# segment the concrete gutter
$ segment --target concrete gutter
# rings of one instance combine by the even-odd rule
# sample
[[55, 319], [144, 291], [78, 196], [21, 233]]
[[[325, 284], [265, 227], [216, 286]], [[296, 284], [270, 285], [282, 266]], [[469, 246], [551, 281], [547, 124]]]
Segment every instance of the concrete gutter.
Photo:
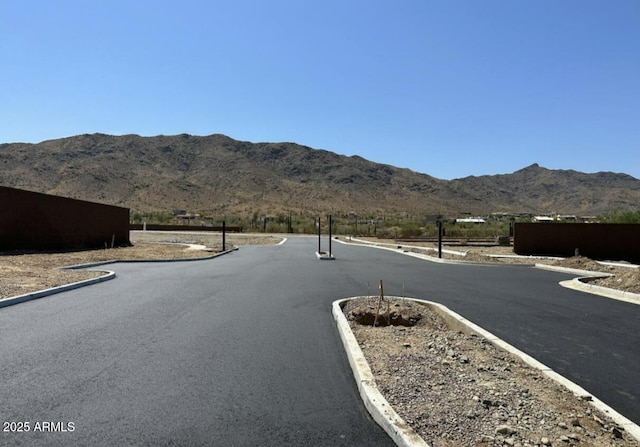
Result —
[[[0, 308], [9, 306], [53, 295], [59, 293], [68, 291], [114, 279], [117, 276], [115, 272], [108, 270], [104, 270], [104, 275], [98, 277], [80, 281], [65, 285], [42, 290], [12, 297], [0, 299]], [[215, 254], [210, 256], [195, 258], [161, 260], [163, 259], [147, 260], [113, 260], [105, 261], [61, 267], [61, 269], [69, 269], [71, 270], [97, 267], [115, 263], [130, 263], [153, 262], [182, 262], [212, 259], [237, 250], [237, 246], [236, 248]]]
[[[380, 393], [375, 383], [374, 377], [344, 314], [341, 309], [348, 301], [359, 297], [351, 297], [332, 302], [332, 312], [361, 396], [366, 407], [376, 422], [385, 430], [398, 446], [405, 447], [425, 447], [429, 446], [417, 433], [402, 420]], [[625, 417], [581, 387], [540, 362], [472, 322], [439, 303], [411, 298], [403, 298], [424, 304], [443, 318], [451, 330], [457, 330], [484, 338], [497, 347], [511, 354], [565, 388], [581, 399], [589, 401], [592, 406], [610, 418], [635, 440], [640, 441], [640, 426]], [[388, 297], [398, 299], [398, 297]]]

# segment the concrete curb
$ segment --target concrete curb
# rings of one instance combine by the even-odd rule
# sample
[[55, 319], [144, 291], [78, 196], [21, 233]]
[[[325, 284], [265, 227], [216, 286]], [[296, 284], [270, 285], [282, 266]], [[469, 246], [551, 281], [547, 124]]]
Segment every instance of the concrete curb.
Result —
[[540, 269], [559, 272], [563, 273], [574, 274], [586, 278], [600, 278], [612, 276], [612, 275], [608, 273], [586, 270], [565, 267], [543, 264], [537, 263], [533, 266]]
[[332, 255], [327, 252], [317, 252], [316, 250], [315, 254], [317, 259], [320, 260], [335, 260], [336, 258]]
[[[420, 447], [429, 445], [415, 433], [395, 412], [379, 392], [368, 364], [342, 310], [342, 305], [348, 301], [359, 297], [351, 297], [335, 301], [332, 305], [334, 318], [362, 398], [366, 407], [376, 421], [392, 438], [398, 446], [407, 447]], [[518, 358], [531, 367], [539, 371], [580, 398], [589, 401], [592, 406], [610, 418], [632, 436], [635, 440], [640, 441], [640, 426], [625, 417], [578, 385], [554, 371], [534, 358], [514, 347], [491, 333], [439, 303], [424, 300], [409, 298], [405, 299], [425, 304], [433, 311], [439, 314], [446, 322], [451, 329], [483, 337], [497, 347], [504, 350]], [[400, 297], [387, 297], [398, 299]]]
[[427, 443], [396, 413], [379, 391], [367, 361], [363, 354], [346, 318], [343, 314], [341, 304], [354, 298], [347, 298], [333, 302], [332, 307], [332, 312], [351, 367], [354, 375], [359, 392], [365, 406], [375, 421], [379, 424], [399, 447], [430, 447]]
[[119, 260], [117, 259], [105, 261], [101, 261], [92, 263], [80, 264], [62, 267], [64, 269], [79, 269], [95, 267], [116, 263], [159, 263], [166, 262], [170, 263], [177, 262], [187, 262], [208, 260], [239, 250], [236, 246], [235, 248], [204, 257], [171, 259], [141, 259]]
[[596, 285], [588, 284], [589, 280], [609, 277], [614, 275], [608, 273], [574, 269], [556, 266], [551, 266], [543, 264], [535, 264], [536, 268], [578, 275], [578, 277], [568, 280], [558, 282], [561, 286], [578, 291], [589, 293], [616, 300], [634, 304], [640, 305], [640, 294], [616, 290]]
[[347, 242], [336, 239], [336, 242], [343, 244], [374, 248], [393, 252], [405, 255], [432, 262], [448, 264], [469, 265], [496, 266], [496, 263], [485, 263], [474, 261], [470, 261], [447, 259], [439, 258], [420, 253], [412, 252], [399, 248], [387, 247], [380, 244], [363, 242], [362, 243], [355, 239], [351, 239], [357, 242]]
[[[425, 254], [408, 251], [402, 248], [386, 247], [377, 243], [370, 243], [366, 241], [360, 241], [356, 239], [351, 239], [357, 242], [348, 242], [337, 240], [336, 241], [343, 244], [374, 248], [390, 251], [428, 261], [437, 263], [457, 265], [473, 265], [477, 266], [502, 267], [506, 266], [508, 264], [502, 264], [489, 262], [473, 261], [439, 258]], [[521, 263], [523, 264], [509, 264], [509, 267], [533, 267], [535, 263], [527, 264]], [[443, 252], [447, 252], [447, 250], [443, 250]]]
[[106, 271], [106, 274], [101, 276], [57, 287], [46, 289], [39, 291], [8, 298], [0, 300], [0, 308], [9, 306], [40, 298], [67, 291], [95, 284], [113, 279], [117, 276], [114, 271]]
[[[41, 298], [87, 286], [114, 279], [116, 276], [115, 272], [109, 270], [105, 270], [106, 274], [98, 277], [72, 283], [65, 285], [42, 290], [12, 297], [0, 299], [0, 308], [17, 304], [32, 300]], [[236, 246], [234, 249], [224, 251], [211, 256], [196, 258], [178, 259], [160, 260], [162, 259], [146, 260], [113, 260], [62, 267], [62, 269], [68, 269], [72, 270], [79, 269], [96, 267], [116, 263], [133, 263], [156, 262], [182, 262], [204, 260], [208, 260], [238, 250]]]
[[[590, 279], [607, 277], [612, 275], [608, 273], [590, 271], [537, 263], [530, 264], [512, 264], [508, 267], [533, 267], [553, 271], [579, 275], [572, 280], [558, 282], [561, 286], [575, 290], [598, 295], [604, 297], [634, 304], [640, 304], [640, 294], [636, 294], [629, 292], [625, 292], [585, 283]], [[500, 267], [507, 266], [504, 264], [499, 264], [485, 263], [473, 261], [462, 261], [436, 258], [428, 255], [405, 251], [401, 249], [386, 247], [373, 243], [353, 243], [337, 240], [337, 242], [345, 244], [358, 245], [390, 251], [428, 261], [433, 262], [449, 264]]]
[[579, 291], [598, 295], [604, 297], [633, 304], [640, 305], [640, 294], [630, 292], [620, 291], [600, 286], [589, 284], [584, 282], [594, 277], [579, 277], [571, 280], [561, 281], [559, 284], [564, 287]]

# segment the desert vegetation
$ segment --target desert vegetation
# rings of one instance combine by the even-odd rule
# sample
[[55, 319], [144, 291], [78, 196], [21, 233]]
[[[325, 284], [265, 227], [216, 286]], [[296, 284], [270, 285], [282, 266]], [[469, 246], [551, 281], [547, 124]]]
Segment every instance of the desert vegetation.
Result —
[[[168, 211], [156, 211], [152, 212], [132, 211], [131, 216], [131, 223], [168, 224], [180, 224], [194, 226], [221, 226], [224, 220], [228, 226], [237, 226], [242, 228], [244, 232], [275, 233], [317, 234], [317, 221], [320, 216], [323, 228], [323, 233], [327, 233], [328, 216], [332, 215], [333, 223], [332, 234], [344, 236], [362, 236], [401, 240], [427, 238], [437, 238], [438, 234], [437, 220], [439, 216], [407, 212], [383, 213], [368, 212], [361, 214], [351, 211], [329, 210], [319, 213], [311, 211], [273, 212], [258, 210], [246, 215], [235, 214], [212, 216], [210, 210], [185, 212], [181, 215]], [[456, 215], [440, 216], [443, 223], [443, 236], [448, 239], [457, 239], [461, 241], [512, 235], [512, 225], [517, 222], [531, 222], [535, 214], [510, 215], [505, 213], [476, 215], [478, 222], [460, 221], [469, 217], [466, 213]], [[590, 222], [625, 223], [640, 223], [640, 211], [616, 211], [588, 218]], [[585, 221], [584, 218], [573, 216], [555, 217], [556, 221], [561, 222]]]

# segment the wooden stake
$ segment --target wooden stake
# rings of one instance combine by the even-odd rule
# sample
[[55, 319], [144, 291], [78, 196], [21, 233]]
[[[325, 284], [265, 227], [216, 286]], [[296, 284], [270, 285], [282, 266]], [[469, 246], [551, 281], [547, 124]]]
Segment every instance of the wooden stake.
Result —
[[382, 302], [383, 299], [384, 301], [383, 284], [382, 280], [380, 280], [379, 283], [379, 294], [378, 305], [374, 322], [373, 326], [376, 327]]

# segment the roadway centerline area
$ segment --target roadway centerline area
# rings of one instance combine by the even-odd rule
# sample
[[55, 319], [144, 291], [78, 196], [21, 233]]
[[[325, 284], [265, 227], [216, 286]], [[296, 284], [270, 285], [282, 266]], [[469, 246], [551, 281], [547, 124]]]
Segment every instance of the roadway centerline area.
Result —
[[[338, 298], [364, 294], [382, 279], [387, 293], [439, 301], [567, 376], [637, 423], [640, 419], [635, 379], [640, 373], [638, 356], [640, 317], [635, 306], [565, 289], [556, 283], [569, 275], [518, 267], [489, 267], [434, 264], [393, 253], [362, 247], [334, 246], [335, 262], [323, 262], [316, 259], [317, 240], [307, 237], [293, 237], [281, 246], [246, 247], [217, 259], [185, 263], [111, 264], [116, 280], [0, 309], [0, 371], [3, 422], [30, 422], [30, 432], [0, 432], [0, 445], [243, 445], [394, 445], [370, 417], [362, 404], [331, 315], [331, 303]], [[73, 423], [73, 431], [33, 431], [35, 422]]]

